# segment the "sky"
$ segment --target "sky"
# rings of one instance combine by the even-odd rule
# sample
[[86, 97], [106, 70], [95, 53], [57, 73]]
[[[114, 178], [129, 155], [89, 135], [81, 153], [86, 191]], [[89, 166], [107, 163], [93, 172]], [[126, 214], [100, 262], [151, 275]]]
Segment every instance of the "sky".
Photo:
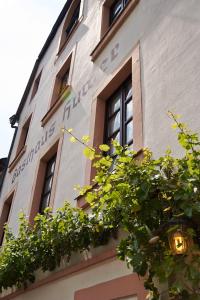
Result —
[[14, 131], [15, 130], [10, 128], [9, 119], [16, 111], [21, 99], [30, 75], [34, 64], [42, 47], [45, 42], [47, 37], [66, 1], [67, 0], [0, 0], [0, 105], [0, 158], [8, 156], [8, 154]]

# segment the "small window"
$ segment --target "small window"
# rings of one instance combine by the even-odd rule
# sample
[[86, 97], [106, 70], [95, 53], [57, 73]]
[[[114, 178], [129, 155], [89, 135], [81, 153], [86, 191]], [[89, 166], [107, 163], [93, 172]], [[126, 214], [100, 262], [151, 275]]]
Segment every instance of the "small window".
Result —
[[64, 22], [63, 28], [60, 41], [59, 50], [60, 51], [63, 49], [66, 43], [70, 38], [72, 34], [76, 28], [79, 22], [81, 14], [82, 14], [83, 10], [81, 7], [81, 0], [75, 0], [73, 1], [72, 1], [71, 5], [67, 13], [66, 18]]
[[34, 189], [32, 202], [30, 210], [29, 219], [30, 223], [33, 224], [35, 216], [39, 213], [43, 214], [46, 207], [52, 206], [53, 200], [55, 195], [56, 185], [57, 176], [56, 175], [58, 171], [61, 152], [62, 146], [62, 139], [59, 139], [52, 145], [41, 159], [39, 163], [38, 170], [36, 174], [35, 185]]
[[0, 245], [4, 244], [3, 243], [4, 237], [4, 227], [7, 222], [8, 222], [11, 209], [12, 202], [14, 195], [14, 191], [5, 202], [3, 206], [3, 208], [0, 221]]
[[117, 18], [123, 10], [127, 4], [128, 2], [128, 0], [118, 0], [114, 1], [114, 2], [110, 8], [110, 25], [112, 25], [112, 24]]
[[[131, 146], [133, 143], [133, 113], [132, 90], [132, 81], [130, 76], [120, 87], [109, 99], [107, 102], [106, 118], [106, 122], [105, 131], [106, 129], [105, 138], [105, 142], [110, 145], [111, 145], [112, 140], [117, 140], [122, 146], [126, 145]], [[112, 145], [111, 147], [111, 155], [112, 153]]]
[[59, 101], [61, 97], [64, 97], [65, 92], [68, 88], [69, 87], [70, 75], [70, 68], [72, 56], [72, 54], [70, 54], [66, 61], [58, 73], [56, 77], [53, 93], [51, 103], [51, 107], [57, 102]]
[[79, 18], [80, 8], [81, 1], [79, 1], [76, 7], [68, 24], [66, 30], [66, 37], [68, 37], [71, 33], [73, 30], [73, 29], [77, 23]]
[[46, 170], [44, 180], [43, 189], [41, 197], [40, 204], [39, 213], [43, 213], [46, 207], [48, 207], [50, 203], [50, 199], [52, 187], [54, 174], [56, 161], [56, 155], [54, 155], [46, 164]]
[[68, 86], [69, 74], [69, 69], [68, 69], [61, 78], [60, 81], [60, 88], [59, 95], [62, 95], [64, 91], [65, 91]]
[[21, 151], [26, 144], [27, 139], [30, 125], [31, 120], [31, 116], [30, 116], [25, 123], [22, 128], [20, 137], [19, 144], [17, 150], [17, 154]]
[[100, 40], [90, 55], [92, 55], [91, 56], [93, 63], [107, 46], [124, 23], [134, 10], [140, 1], [141, 0], [105, 0], [102, 5], [101, 24], [101, 32], [100, 36], [101, 36]]
[[31, 97], [31, 101], [33, 99], [37, 92], [39, 87], [41, 77], [42, 71], [41, 71], [36, 79], [35, 79], [32, 92]]

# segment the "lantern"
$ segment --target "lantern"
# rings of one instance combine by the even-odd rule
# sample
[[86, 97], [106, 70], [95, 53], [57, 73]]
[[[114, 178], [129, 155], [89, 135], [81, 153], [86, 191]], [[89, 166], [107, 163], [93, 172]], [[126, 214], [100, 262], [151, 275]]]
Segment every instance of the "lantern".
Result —
[[169, 241], [170, 247], [173, 253], [177, 255], [182, 254], [188, 253], [186, 252], [188, 251], [191, 241], [191, 239], [186, 233], [183, 229], [184, 228], [180, 228], [176, 230], [171, 232], [169, 235]]

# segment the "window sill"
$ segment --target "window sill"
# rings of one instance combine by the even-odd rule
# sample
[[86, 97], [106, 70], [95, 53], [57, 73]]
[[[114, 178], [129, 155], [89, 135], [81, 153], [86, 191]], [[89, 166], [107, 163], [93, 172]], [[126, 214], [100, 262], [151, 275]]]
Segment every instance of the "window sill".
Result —
[[92, 62], [94, 62], [98, 57], [111, 40], [122, 25], [131, 13], [135, 8], [137, 4], [138, 4], [140, 0], [133, 0], [128, 3], [126, 8], [124, 9], [120, 15], [113, 23], [105, 33], [102, 37], [100, 41], [90, 55], [91, 57]]
[[9, 172], [10, 174], [20, 160], [22, 156], [23, 156], [26, 151], [27, 146], [25, 144], [20, 151], [19, 151], [14, 159], [10, 164], [8, 168], [9, 168]]
[[78, 20], [76, 24], [70, 33], [67, 37], [63, 44], [60, 46], [58, 52], [56, 56], [57, 58], [58, 60], [58, 58], [61, 54], [72, 37], [74, 33], [82, 21], [83, 17], [82, 15]]
[[65, 99], [69, 94], [71, 90], [71, 89], [70, 85], [68, 85], [65, 90], [64, 90], [62, 94], [57, 100], [50, 108], [45, 115], [41, 121], [41, 126], [44, 127], [55, 113], [58, 109], [64, 102]]

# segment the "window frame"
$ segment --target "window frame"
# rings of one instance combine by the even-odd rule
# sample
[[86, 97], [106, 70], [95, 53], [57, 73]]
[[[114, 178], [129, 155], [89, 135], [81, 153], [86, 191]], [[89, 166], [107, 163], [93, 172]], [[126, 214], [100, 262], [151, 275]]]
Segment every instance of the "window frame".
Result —
[[54, 173], [51, 192], [49, 203], [49, 207], [53, 207], [55, 196], [59, 169], [62, 151], [63, 141], [64, 135], [63, 133], [59, 133], [59, 137], [55, 138], [53, 142], [51, 144], [49, 148], [49, 149], [42, 153], [41, 152], [40, 158], [38, 162], [38, 166], [35, 174], [34, 185], [33, 183], [34, 188], [32, 192], [30, 205], [29, 210], [29, 220], [30, 224], [34, 224], [34, 218], [39, 211], [40, 209], [40, 202], [43, 190], [44, 185], [44, 181], [46, 170], [46, 165], [48, 161], [56, 155], [56, 160]]
[[41, 79], [42, 71], [43, 70], [41, 70], [35, 80], [33, 84], [32, 92], [31, 95], [30, 102], [31, 102], [33, 98], [34, 98], [38, 91]]
[[[113, 75], [111, 79], [109, 78], [94, 98], [92, 104], [91, 111], [90, 130], [89, 134], [91, 138], [91, 146], [97, 149], [99, 145], [104, 142], [104, 135], [106, 106], [106, 102], [113, 93], [123, 82], [131, 73], [132, 79], [133, 103], [133, 116], [134, 120], [133, 141], [133, 148], [138, 154], [139, 157], [142, 152], [143, 146], [143, 124], [142, 101], [141, 82], [140, 59], [140, 47], [139, 42], [132, 51], [132, 55], [125, 60], [118, 68]], [[86, 162], [85, 175], [85, 184], [88, 185], [92, 184], [92, 180], [96, 173], [95, 169], [92, 166], [92, 162], [88, 161]], [[85, 202], [83, 198], [79, 198], [77, 202], [77, 206], [86, 208]]]
[[13, 201], [15, 196], [16, 190], [14, 190], [16, 189], [12, 190], [6, 198], [6, 199], [3, 204], [1, 213], [0, 222], [0, 246], [2, 246], [3, 245], [5, 229], [4, 231], [4, 225], [9, 222], [12, 211], [13, 205]]
[[99, 56], [106, 47], [108, 44], [112, 39], [120, 28], [137, 6], [140, 1], [141, 0], [129, 0], [125, 7], [120, 13], [118, 17], [113, 21], [111, 25], [110, 24], [110, 9], [112, 2], [112, 0], [105, 0], [102, 5], [101, 24], [100, 36], [100, 40], [96, 46], [90, 54], [92, 62], [95, 62]]
[[[41, 121], [41, 126], [44, 127], [49, 121], [59, 108], [64, 102], [63, 100], [68, 96], [71, 90], [71, 85], [73, 72], [74, 60], [75, 59], [76, 45], [69, 55], [64, 63], [56, 75], [55, 80], [53, 86], [52, 95], [50, 99], [49, 108], [47, 112], [44, 116]], [[66, 84], [66, 88], [61, 92], [61, 88], [62, 80], [63, 77], [66, 72], [69, 72], [68, 80], [68, 84]]]
[[[57, 151], [46, 163], [45, 169], [45, 174], [44, 179], [42, 192], [40, 200], [39, 211], [40, 214], [43, 214], [45, 208], [49, 206], [50, 202], [50, 200], [53, 184], [54, 177], [55, 171], [56, 161], [57, 155]], [[53, 168], [53, 172], [51, 172], [48, 176], [48, 170], [52, 162], [53, 162], [54, 166]], [[50, 187], [51, 188], [47, 191], [45, 191], [46, 185], [46, 184], [49, 180], [49, 178], [51, 182]], [[47, 206], [46, 204], [44, 208], [44, 200], [47, 195], [49, 197], [48, 204]]]
[[[105, 130], [104, 137], [104, 141], [106, 144], [110, 144], [110, 142], [115, 135], [120, 134], [120, 139], [119, 141], [122, 146], [126, 145], [131, 146], [132, 143], [133, 145], [133, 136], [131, 140], [126, 143], [126, 126], [131, 122], [133, 122], [133, 112], [132, 110], [132, 114], [127, 120], [126, 117], [126, 108], [128, 103], [133, 101], [133, 97], [132, 92], [133, 94], [132, 88], [131, 89], [132, 93], [130, 98], [126, 99], [126, 91], [127, 85], [131, 84], [132, 87], [132, 79], [131, 75], [129, 75], [119, 87], [114, 92], [106, 101], [105, 118], [105, 126], [104, 124]], [[109, 134], [109, 122], [119, 113], [120, 115], [120, 120], [119, 129], [114, 130], [110, 136]], [[120, 100], [119, 108], [110, 115], [109, 116], [109, 112], [110, 106], [112, 102], [117, 94], [121, 94], [119, 102]]]
[[[61, 55], [60, 54], [66, 46], [66, 45], [70, 40], [83, 18], [83, 14], [84, 0], [73, 0], [70, 6], [65, 19], [62, 30], [59, 43], [58, 52], [57, 56]], [[66, 31], [70, 23], [72, 18], [75, 11], [78, 6], [79, 2], [80, 2], [79, 15], [74, 24], [71, 28], [70, 32], [67, 34], [66, 35]]]
[[20, 153], [22, 149], [26, 146], [28, 138], [31, 122], [32, 118], [32, 114], [31, 114], [24, 123], [24, 125], [22, 127], [21, 131], [18, 145], [16, 153], [17, 153], [17, 155]]

